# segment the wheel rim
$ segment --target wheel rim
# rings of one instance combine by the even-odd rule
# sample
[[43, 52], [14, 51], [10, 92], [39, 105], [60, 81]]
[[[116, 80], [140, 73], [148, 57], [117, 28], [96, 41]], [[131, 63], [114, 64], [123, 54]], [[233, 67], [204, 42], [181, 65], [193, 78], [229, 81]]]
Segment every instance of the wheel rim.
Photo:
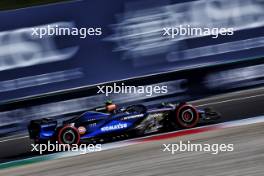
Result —
[[190, 110], [192, 109], [188, 109], [184, 111], [183, 110], [182, 117], [183, 121], [187, 123], [189, 123], [193, 121], [194, 117], [194, 115], [192, 111]]
[[67, 144], [71, 144], [74, 143], [75, 139], [76, 139], [76, 135], [75, 134], [72, 130], [69, 130], [65, 132], [62, 136], [63, 142]]
[[179, 107], [178, 111], [177, 109], [176, 119], [178, 123], [181, 127], [187, 128], [191, 128], [195, 126], [198, 122], [199, 120], [199, 115], [197, 111], [193, 106], [189, 105], [184, 105], [180, 107]]

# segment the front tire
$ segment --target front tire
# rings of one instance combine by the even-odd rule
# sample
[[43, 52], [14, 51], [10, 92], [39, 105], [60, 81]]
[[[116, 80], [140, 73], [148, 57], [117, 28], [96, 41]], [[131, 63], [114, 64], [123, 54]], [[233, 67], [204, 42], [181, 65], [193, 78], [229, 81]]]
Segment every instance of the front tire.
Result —
[[178, 125], [182, 128], [191, 128], [197, 125], [199, 120], [199, 114], [195, 107], [194, 107], [190, 105], [186, 104], [181, 106], [176, 110], [176, 121]]

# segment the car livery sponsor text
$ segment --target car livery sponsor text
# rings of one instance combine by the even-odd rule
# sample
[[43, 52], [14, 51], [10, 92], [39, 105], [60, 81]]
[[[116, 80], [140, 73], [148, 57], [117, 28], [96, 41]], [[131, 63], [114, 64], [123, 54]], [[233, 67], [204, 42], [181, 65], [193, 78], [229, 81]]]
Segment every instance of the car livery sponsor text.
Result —
[[128, 124], [127, 126], [127, 123], [119, 123], [115, 125], [106, 126], [101, 128], [101, 131], [110, 131], [120, 129], [127, 128]]
[[128, 116], [123, 118], [123, 120], [127, 120], [136, 118], [143, 117], [145, 115], [143, 114], [137, 114], [139, 115]]

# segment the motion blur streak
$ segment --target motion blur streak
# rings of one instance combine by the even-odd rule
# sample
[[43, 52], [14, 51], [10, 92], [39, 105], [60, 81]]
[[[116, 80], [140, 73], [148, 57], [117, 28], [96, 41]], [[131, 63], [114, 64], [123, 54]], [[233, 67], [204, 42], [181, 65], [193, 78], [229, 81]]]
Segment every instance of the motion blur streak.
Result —
[[[264, 47], [264, 37], [258, 37], [256, 38], [241, 40], [219, 44], [212, 45], [194, 48], [195, 49], [189, 49], [181, 50], [170, 53], [167, 57], [168, 61], [175, 62], [173, 61], [187, 60], [197, 58], [196, 60], [200, 57], [216, 55], [226, 53], [240, 51], [256, 48], [260, 47]], [[223, 59], [220, 57], [221, 58], [217, 58], [213, 61], [216, 63]], [[244, 58], [239, 57], [241, 58], [233, 59], [236, 60], [243, 60]], [[208, 63], [208, 65], [210, 64], [211, 65], [213, 63]], [[228, 59], [224, 61], [228, 62]]]
[[[262, 0], [207, 0], [189, 1], [185, 3], [179, 3], [179, 1], [160, 1], [154, 0], [142, 1], [118, 0], [113, 4], [106, 0], [98, 0], [93, 2], [93, 7], [89, 1], [74, 1], [9, 11], [1, 11], [0, 16], [0, 41], [0, 92], [10, 92], [0, 94], [0, 101], [4, 101], [69, 89], [73, 89], [82, 86], [91, 86], [118, 80], [122, 80], [183, 69], [195, 68], [244, 60], [254, 60], [264, 55], [263, 51], [264, 5]], [[234, 28], [234, 35], [222, 35], [215, 39], [208, 35], [202, 36], [180, 36], [172, 39], [162, 35], [164, 28], [175, 28], [180, 25], [201, 28]], [[47, 85], [29, 80], [29, 84], [24, 83], [30, 78], [39, 80], [39, 75], [49, 74], [80, 68], [84, 71], [82, 79], [72, 79], [61, 82], [53, 82]], [[73, 29], [90, 29], [98, 26], [102, 29], [102, 35], [94, 36], [60, 35], [65, 33], [55, 32], [50, 29]], [[41, 38], [36, 33], [48, 30], [55, 35], [46, 35]], [[27, 20], [29, 16], [33, 16], [35, 20]], [[101, 11], [105, 12], [106, 19], [101, 15]], [[84, 30], [76, 30], [78, 34]], [[104, 75], [100, 73], [109, 73]], [[86, 18], [92, 16], [94, 18]]]
[[217, 73], [210, 73], [205, 79], [205, 84], [208, 88], [213, 89], [228, 89], [244, 87], [249, 86], [256, 85], [264, 83], [264, 64], [260, 64], [262, 65], [243, 67], [245, 68], [239, 68], [227, 70], [225, 71], [221, 71]]
[[201, 36], [178, 36], [172, 40], [162, 36], [162, 29], [165, 27], [175, 27], [189, 25], [193, 27], [204, 27], [211, 28], [215, 27], [218, 28], [223, 27], [228, 28], [232, 28], [236, 31], [260, 27], [264, 26], [264, 5], [261, 1], [255, 0], [235, 0], [231, 1], [227, 0], [213, 0], [207, 1], [201, 0], [199, 1], [194, 1], [185, 3], [169, 4], [163, 2], [151, 8], [145, 9], [143, 8], [145, 3], [141, 2], [128, 4], [125, 14], [120, 15], [119, 22], [114, 26], [115, 34], [107, 38], [107, 40], [114, 41], [118, 44], [116, 51], [126, 51], [124, 58], [127, 60], [128, 56], [134, 58], [140, 56], [144, 56], [165, 53], [169, 53], [177, 49], [177, 45], [179, 41], [199, 37]]
[[[74, 55], [75, 55], [78, 50], [77, 46], [73, 47], [69, 47], [60, 49], [56, 46], [56, 41], [54, 37], [46, 37], [42, 39], [32, 36], [32, 28], [24, 28], [20, 29], [13, 30], [0, 32], [0, 71], [8, 70], [10, 69], [21, 68], [46, 63], [50, 63], [70, 59]], [[51, 25], [72, 27], [74, 23], [68, 22], [58, 22]]]
[[53, 83], [61, 82], [74, 79], [80, 78], [84, 75], [83, 74], [81, 70], [77, 68], [78, 69], [74, 69], [61, 71], [49, 73], [44, 74], [40, 75], [31, 76], [15, 79], [14, 80], [0, 81], [0, 92], [12, 91], [14, 90], [42, 85]]

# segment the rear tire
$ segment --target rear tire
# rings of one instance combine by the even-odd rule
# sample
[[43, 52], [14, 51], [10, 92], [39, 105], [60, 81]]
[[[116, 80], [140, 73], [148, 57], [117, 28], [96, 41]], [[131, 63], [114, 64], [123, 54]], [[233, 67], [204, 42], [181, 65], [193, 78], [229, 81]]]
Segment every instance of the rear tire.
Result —
[[181, 106], [176, 110], [176, 121], [178, 125], [182, 128], [191, 128], [197, 125], [197, 124], [199, 120], [199, 114], [195, 107], [194, 107], [190, 105], [186, 104]]
[[80, 140], [80, 135], [78, 131], [75, 127], [71, 126], [65, 126], [59, 130], [58, 137], [58, 142], [61, 144], [67, 144], [71, 145], [75, 144], [79, 144]]

